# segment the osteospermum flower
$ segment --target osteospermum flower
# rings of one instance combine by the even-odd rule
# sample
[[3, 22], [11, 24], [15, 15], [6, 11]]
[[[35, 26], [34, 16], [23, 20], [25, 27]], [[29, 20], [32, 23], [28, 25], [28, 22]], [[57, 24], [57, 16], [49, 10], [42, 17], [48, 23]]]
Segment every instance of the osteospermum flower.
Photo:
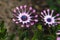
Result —
[[[56, 14], [56, 13], [54, 13], [54, 10], [50, 10], [50, 9], [44, 10], [41, 12], [40, 17], [41, 17], [41, 21], [44, 22], [44, 25], [48, 24], [49, 27], [51, 27], [51, 26], [55, 26], [55, 25], [60, 24], [59, 20], [60, 21], [60, 18], [59, 17], [60, 17], [60, 14]], [[56, 14], [55, 16], [52, 15]], [[54, 14], [53, 13], [54, 13]]]
[[59, 29], [56, 33], [57, 37], [56, 40], [60, 40], [60, 31]]
[[16, 7], [13, 11], [13, 20], [16, 24], [20, 24], [22, 28], [23, 27], [28, 27], [35, 24], [35, 23], [39, 21], [37, 19], [38, 15], [36, 14], [36, 10], [31, 7], [27, 6], [28, 5], [24, 5], [22, 6]]

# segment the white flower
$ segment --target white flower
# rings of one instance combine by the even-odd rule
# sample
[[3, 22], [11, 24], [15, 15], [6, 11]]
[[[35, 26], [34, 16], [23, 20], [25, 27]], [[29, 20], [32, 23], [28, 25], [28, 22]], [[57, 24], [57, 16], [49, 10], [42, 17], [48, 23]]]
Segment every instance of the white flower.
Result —
[[[55, 14], [57, 15], [53, 16], [54, 10], [50, 11], [52, 10], [48, 9], [47, 10], [43, 10], [43, 13], [42, 11], [40, 17], [42, 18], [41, 21], [43, 21], [46, 26], [47, 23], [49, 27], [54, 26], [58, 24], [60, 24], [59, 20], [60, 22], [60, 17], [59, 19], [60, 15], [60, 14]], [[57, 17], [57, 18], [56, 19], [56, 17]], [[58, 20], [58, 21], [57, 22], [57, 20]]]
[[37, 19], [38, 15], [36, 15], [36, 9], [35, 11], [32, 7], [28, 7], [27, 5], [22, 6], [16, 7], [13, 11], [14, 15], [13, 13], [14, 16], [13, 21], [18, 24], [20, 23], [22, 28], [23, 27], [26, 26], [24, 27], [29, 27], [30, 25], [34, 25], [36, 21], [37, 22], [39, 21]]

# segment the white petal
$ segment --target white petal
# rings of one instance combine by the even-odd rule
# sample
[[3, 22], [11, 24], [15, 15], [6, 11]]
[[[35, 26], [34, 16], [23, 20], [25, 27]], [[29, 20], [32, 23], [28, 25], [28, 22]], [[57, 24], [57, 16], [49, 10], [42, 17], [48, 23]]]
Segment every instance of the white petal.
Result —
[[51, 15], [52, 16], [54, 11], [55, 10], [52, 10]]
[[26, 9], [27, 5], [24, 5], [25, 10], [23, 11], [26, 12]]
[[48, 14], [49, 16], [49, 11], [51, 10], [47, 9]]
[[37, 12], [35, 11], [37, 10], [33, 10], [33, 13]]
[[43, 12], [40, 13], [44, 16]]
[[35, 15], [36, 19], [38, 16], [39, 15]]
[[56, 18], [56, 20], [60, 20], [60, 18]]
[[19, 10], [19, 8], [17, 7], [15, 8]]
[[45, 18], [40, 15], [40, 16], [42, 19]]
[[16, 22], [17, 25], [19, 22]]
[[26, 25], [26, 27], [29, 27], [29, 25]]
[[21, 27], [24, 27], [24, 25], [21, 25]]
[[20, 9], [23, 9], [23, 6], [20, 6]]
[[16, 13], [16, 10], [15, 9], [12, 11]]
[[42, 12], [46, 13], [44, 14], [47, 15], [45, 10]]
[[37, 18], [36, 20], [35, 18], [35, 22], [38, 22]]
[[29, 10], [32, 10], [32, 7], [30, 7]]
[[15, 21], [17, 20], [13, 19], [11, 20]]
[[58, 16], [60, 15], [60, 14], [55, 15]]
[[24, 8], [28, 7], [26, 6], [28, 5], [24, 5]]
[[32, 22], [31, 25], [34, 25], [34, 22]]

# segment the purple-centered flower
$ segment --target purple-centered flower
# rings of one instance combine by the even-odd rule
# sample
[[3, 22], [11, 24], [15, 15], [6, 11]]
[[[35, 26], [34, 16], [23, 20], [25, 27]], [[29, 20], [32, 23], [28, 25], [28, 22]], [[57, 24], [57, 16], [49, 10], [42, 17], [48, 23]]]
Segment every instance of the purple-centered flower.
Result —
[[60, 31], [59, 29], [56, 33], [57, 36], [60, 36]]
[[60, 40], [60, 31], [59, 29], [56, 33], [57, 37], [56, 40]]
[[38, 15], [36, 14], [36, 10], [31, 7], [27, 6], [28, 5], [24, 5], [22, 6], [16, 7], [13, 11], [13, 20], [16, 24], [20, 24], [22, 28], [23, 27], [28, 27], [35, 24], [35, 23], [39, 21], [37, 19]]
[[54, 26], [58, 24], [60, 24], [60, 21], [59, 23], [60, 19], [59, 16], [60, 18], [60, 14], [55, 14], [57, 15], [53, 16], [54, 14], [53, 15], [54, 11], [55, 10], [46, 9], [48, 10], [43, 10], [40, 15], [42, 23], [43, 21], [45, 26], [47, 23], [49, 27]]
[[60, 40], [60, 37], [57, 37], [56, 40]]

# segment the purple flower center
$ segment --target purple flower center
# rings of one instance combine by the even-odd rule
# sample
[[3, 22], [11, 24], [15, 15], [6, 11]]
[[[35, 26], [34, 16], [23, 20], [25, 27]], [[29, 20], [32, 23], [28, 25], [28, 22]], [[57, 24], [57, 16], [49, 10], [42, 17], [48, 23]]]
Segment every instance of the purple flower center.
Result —
[[27, 16], [24, 15], [20, 18], [24, 21], [28, 20], [27, 19]]
[[47, 21], [50, 22], [51, 22], [51, 18], [48, 18]]

